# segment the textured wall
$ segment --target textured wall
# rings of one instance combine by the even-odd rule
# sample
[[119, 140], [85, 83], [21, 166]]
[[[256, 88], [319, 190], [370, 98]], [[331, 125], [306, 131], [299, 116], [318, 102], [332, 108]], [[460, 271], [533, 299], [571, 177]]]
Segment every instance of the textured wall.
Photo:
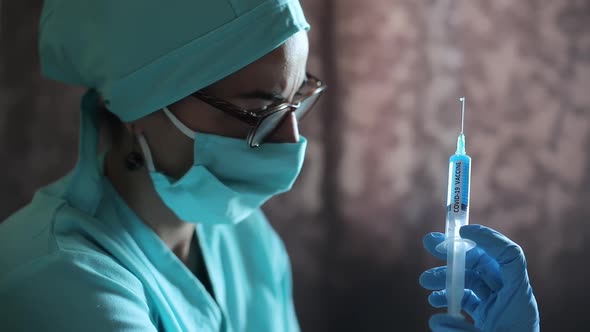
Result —
[[[421, 271], [437, 263], [423, 252], [420, 239], [425, 232], [443, 229], [448, 156], [453, 152], [459, 122], [457, 97], [464, 95], [468, 98], [467, 128], [468, 148], [473, 160], [471, 221], [495, 227], [521, 244], [527, 253], [532, 282], [540, 307], [544, 331], [584, 331], [590, 320], [583, 306], [590, 293], [584, 286], [590, 275], [584, 254], [589, 248], [590, 231], [585, 224], [590, 218], [590, 0], [455, 1], [451, 0], [305, 0], [303, 5], [312, 24], [310, 69], [331, 85], [317, 112], [307, 117], [301, 131], [311, 139], [305, 169], [293, 192], [274, 199], [265, 209], [287, 244], [294, 266], [297, 308], [305, 331], [425, 331], [431, 310], [426, 303], [427, 294], [416, 282]], [[79, 90], [40, 79], [36, 51], [37, 22], [41, 0], [0, 1], [0, 172], [0, 220], [30, 199], [34, 190], [72, 168], [76, 155]]]

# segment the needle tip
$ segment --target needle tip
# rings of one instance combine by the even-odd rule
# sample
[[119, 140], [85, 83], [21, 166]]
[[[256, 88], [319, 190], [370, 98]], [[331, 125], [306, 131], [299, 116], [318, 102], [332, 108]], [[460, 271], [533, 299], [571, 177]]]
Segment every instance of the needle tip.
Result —
[[466, 98], [463, 96], [459, 98], [459, 99], [461, 103], [461, 134], [463, 134], [464, 126], [464, 120], [465, 106], [465, 102]]

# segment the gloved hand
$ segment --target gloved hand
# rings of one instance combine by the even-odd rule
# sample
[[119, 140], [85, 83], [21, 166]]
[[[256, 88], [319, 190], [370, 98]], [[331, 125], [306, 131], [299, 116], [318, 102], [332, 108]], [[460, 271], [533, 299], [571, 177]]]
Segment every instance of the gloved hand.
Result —
[[[431, 329], [436, 332], [465, 331], [471, 332], [480, 330], [484, 332], [501, 331], [511, 331], [520, 332], [539, 331], [539, 317], [537, 304], [530, 285], [526, 269], [526, 264], [523, 251], [517, 244], [498, 232], [482, 225], [466, 225], [459, 230], [462, 237], [473, 241], [478, 245], [466, 254], [465, 294], [462, 303], [463, 310], [469, 314], [475, 322], [475, 327], [463, 320], [446, 314], [437, 314], [431, 318], [429, 324]], [[448, 306], [445, 292], [446, 266], [441, 266], [426, 271], [419, 277], [419, 282], [424, 288], [435, 291], [429, 296], [429, 303], [433, 306], [438, 308]], [[445, 239], [445, 234], [434, 232], [426, 235], [423, 242], [426, 249], [436, 257], [446, 260], [446, 255], [436, 251], [435, 247]]]

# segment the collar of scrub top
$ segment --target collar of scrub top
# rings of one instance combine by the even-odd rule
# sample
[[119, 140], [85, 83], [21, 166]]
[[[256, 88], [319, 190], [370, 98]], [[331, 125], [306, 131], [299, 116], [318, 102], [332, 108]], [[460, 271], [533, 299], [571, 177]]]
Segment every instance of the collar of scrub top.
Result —
[[98, 151], [98, 123], [97, 118], [99, 103], [99, 97], [97, 92], [93, 89], [89, 89], [82, 98], [81, 107], [80, 129], [79, 138], [79, 154], [77, 162], [67, 186], [63, 198], [72, 206], [90, 215], [95, 215], [102, 193], [101, 176], [101, 166], [99, 162]]

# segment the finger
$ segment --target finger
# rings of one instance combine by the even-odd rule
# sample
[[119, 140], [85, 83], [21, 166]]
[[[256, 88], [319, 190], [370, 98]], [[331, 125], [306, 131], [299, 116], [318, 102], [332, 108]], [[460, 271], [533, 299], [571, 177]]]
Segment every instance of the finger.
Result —
[[[461, 302], [461, 306], [470, 316], [474, 317], [476, 311], [481, 302], [481, 301], [474, 292], [468, 289], [465, 289], [463, 298]], [[436, 308], [448, 307], [448, 302], [446, 294], [446, 290], [432, 292], [428, 298], [429, 304]]]
[[521, 248], [517, 244], [500, 233], [490, 228], [480, 225], [465, 225], [460, 230], [461, 237], [473, 240], [481, 248], [490, 256], [496, 260], [501, 265], [507, 264], [517, 259], [525, 259]]
[[471, 270], [466, 270], [465, 283], [465, 288], [472, 290], [481, 301], [486, 301], [493, 292], [493, 291], [485, 281], [481, 278], [480, 274], [475, 271]]
[[419, 282], [422, 287], [429, 290], [440, 290], [446, 288], [446, 266], [439, 266], [441, 267], [436, 267], [428, 270], [422, 273], [419, 278]]
[[490, 228], [479, 225], [466, 225], [459, 230], [462, 237], [472, 240], [499, 264], [501, 272], [512, 276], [517, 275], [524, 275], [526, 268], [525, 257], [520, 246], [500, 233]]
[[426, 234], [423, 239], [423, 244], [426, 249], [430, 253], [434, 256], [440, 259], [446, 260], [446, 253], [441, 253], [436, 250], [436, 246], [445, 240], [446, 238], [444, 234], [437, 232], [432, 232], [427, 234]]
[[[420, 285], [426, 289], [431, 290], [441, 290], [446, 288], [446, 276], [447, 266], [441, 266], [430, 269], [422, 273], [419, 279]], [[488, 298], [492, 291], [488, 285], [480, 277], [478, 273], [472, 270], [465, 270], [465, 288], [472, 290], [480, 300], [484, 301]]]
[[435, 314], [430, 318], [429, 322], [429, 326], [432, 331], [437, 332], [478, 332], [479, 330], [472, 325], [465, 321], [464, 319], [446, 314]]
[[500, 267], [498, 263], [492, 258], [481, 248], [475, 246], [475, 248], [466, 253], [466, 269], [475, 271], [487, 286], [490, 290], [497, 291], [502, 287], [503, 283], [501, 279]]

